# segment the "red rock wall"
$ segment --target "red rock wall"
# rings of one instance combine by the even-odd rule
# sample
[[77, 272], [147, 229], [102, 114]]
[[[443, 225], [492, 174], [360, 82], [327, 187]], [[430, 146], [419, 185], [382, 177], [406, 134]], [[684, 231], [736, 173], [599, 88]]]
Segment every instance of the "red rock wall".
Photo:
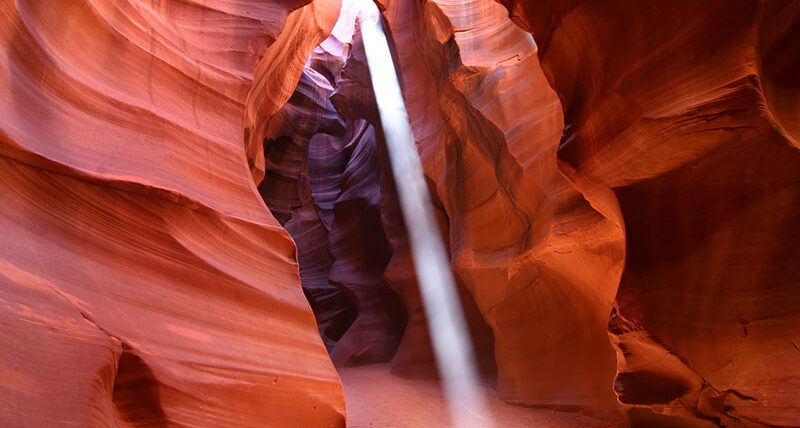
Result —
[[0, 36], [3, 48], [0, 71], [0, 182], [0, 295], [2, 331], [0, 338], [0, 426], [116, 426], [125, 425], [244, 426], [344, 426], [344, 401], [340, 381], [324, 349], [299, 283], [294, 244], [259, 199], [243, 151], [245, 104], [258, 58], [273, 44], [287, 21], [290, 30], [299, 16], [314, 14], [320, 41], [334, 23], [337, 7], [305, 8], [285, 19], [305, 2], [228, 1], [224, 2], [40, 1], [0, 1]]
[[580, 406], [613, 413], [620, 402], [636, 425], [689, 423], [792, 425], [799, 408], [790, 402], [798, 387], [796, 336], [798, 330], [797, 279], [798, 161], [796, 128], [798, 5], [787, 1], [653, 5], [639, 2], [505, 2], [516, 23], [535, 34], [539, 49], [490, 2], [385, 2], [385, 16], [395, 42], [408, 107], [421, 156], [447, 218], [454, 271], [462, 278], [494, 332], [500, 394], [505, 400], [533, 405]]
[[[0, 182], [0, 301], [2, 305], [0, 425], [343, 426], [345, 409], [341, 385], [330, 359], [343, 366], [391, 359], [394, 372], [408, 377], [435, 374], [425, 319], [384, 150], [358, 33], [348, 51], [342, 43], [317, 47], [333, 29], [340, 2], [182, 1], [0, 1], [3, 54], [0, 72]], [[800, 287], [800, 207], [799, 79], [800, 5], [791, 0], [678, 2], [571, 0], [381, 0], [413, 129], [478, 355], [489, 371], [496, 364], [499, 396], [515, 404], [589, 410], [635, 426], [786, 426], [800, 421]]]
[[[650, 408], [659, 413], [697, 416], [730, 426], [739, 424], [794, 425], [800, 417], [796, 397], [800, 384], [800, 354], [797, 349], [800, 266], [797, 262], [800, 212], [800, 154], [797, 149], [797, 42], [800, 31], [797, 1], [673, 2], [656, 5], [645, 2], [555, 1], [504, 1], [517, 21], [535, 34], [543, 67], [564, 108], [565, 129], [557, 155], [575, 180], [591, 182], [612, 189], [618, 198], [626, 227], [627, 259], [610, 325], [611, 340], [618, 352], [615, 388], [622, 403]], [[645, 425], [654, 423], [648, 411], [638, 410], [631, 413]]]
[[[563, 129], [559, 101], [540, 68], [533, 39], [510, 22], [504, 9], [493, 2], [442, 2], [417, 5], [401, 2], [387, 2], [385, 15], [395, 41], [410, 117], [425, 168], [447, 220], [452, 266], [494, 333], [494, 351], [498, 372], [498, 393], [509, 402], [559, 406], [590, 406], [614, 411], [617, 403], [610, 387], [614, 374], [614, 352], [607, 338], [606, 327], [623, 262], [623, 232], [615, 218], [592, 206], [588, 196], [560, 174], [555, 153]], [[482, 345], [492, 351], [491, 341]]]

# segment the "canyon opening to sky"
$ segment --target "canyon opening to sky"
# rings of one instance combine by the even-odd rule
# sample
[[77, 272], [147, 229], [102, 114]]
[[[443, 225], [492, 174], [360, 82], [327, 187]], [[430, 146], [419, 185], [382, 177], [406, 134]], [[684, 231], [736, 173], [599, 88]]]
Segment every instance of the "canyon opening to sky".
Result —
[[0, 0], [1, 71], [0, 128], [0, 427], [120, 427], [147, 426], [227, 427], [800, 427], [800, 6], [797, 0], [630, 1], [544, 0]]

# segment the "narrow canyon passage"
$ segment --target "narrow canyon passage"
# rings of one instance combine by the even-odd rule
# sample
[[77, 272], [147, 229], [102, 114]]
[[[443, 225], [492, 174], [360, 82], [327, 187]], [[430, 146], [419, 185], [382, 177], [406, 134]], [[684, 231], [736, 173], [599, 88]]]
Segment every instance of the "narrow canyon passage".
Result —
[[[332, 36], [315, 49], [304, 68], [297, 87], [288, 102], [269, 122], [264, 147], [266, 162], [265, 178], [259, 186], [259, 191], [275, 217], [291, 234], [298, 247], [298, 259], [303, 288], [316, 315], [322, 336], [335, 363], [342, 366], [389, 360], [394, 354], [406, 324], [406, 316], [398, 293], [391, 288], [383, 275], [394, 252], [386, 229], [393, 226], [402, 233], [402, 225], [389, 176], [385, 171], [385, 151], [379, 145], [380, 129], [358, 114], [377, 116], [370, 86], [362, 88], [369, 98], [352, 101], [353, 93], [343, 92], [349, 86], [362, 85], [359, 81], [348, 79], [350, 70], [366, 66], [353, 57], [336, 57], [336, 53], [347, 55], [346, 46]], [[363, 103], [352, 117], [344, 118], [332, 103]]]
[[[332, 34], [314, 49], [287, 104], [267, 123], [264, 145], [265, 177], [258, 189], [273, 214], [290, 233], [297, 244], [302, 285], [317, 319], [321, 335], [337, 368], [389, 361], [394, 357], [407, 323], [407, 308], [437, 319], [429, 328], [417, 346], [425, 348], [418, 360], [427, 368], [407, 368], [406, 375], [417, 376], [438, 374], [447, 392], [453, 426], [493, 426], [493, 420], [484, 408], [484, 392], [459, 294], [471, 299], [461, 286], [460, 294], [450, 272], [449, 257], [443, 246], [439, 226], [430, 205], [431, 201], [413, 140], [395, 70], [377, 10], [371, 2], [345, 1]], [[409, 248], [414, 248], [415, 271], [405, 275], [412, 281], [391, 284], [385, 272], [394, 254], [409, 260]], [[404, 306], [399, 294], [412, 287], [415, 301]], [[489, 350], [483, 349], [483, 368], [495, 366]], [[372, 404], [350, 398], [351, 406], [368, 407]], [[398, 200], [404, 203], [402, 215], [398, 209]], [[376, 395], [383, 387], [375, 380]], [[471, 313], [474, 325], [481, 321]], [[486, 324], [479, 327], [488, 333]]]
[[[289, 231], [297, 245], [302, 286], [316, 316], [320, 331], [333, 362], [341, 371], [344, 367], [393, 361], [393, 372], [413, 377], [429, 377], [439, 373], [436, 367], [456, 368], [458, 375], [452, 388], [453, 417], [471, 419], [455, 426], [491, 426], [492, 421], [480, 407], [487, 391], [477, 393], [474, 376], [462, 378], [467, 372], [477, 372], [468, 330], [441, 332], [447, 337], [463, 337], [468, 350], [453, 348], [450, 340], [438, 366], [435, 361], [416, 276], [409, 268], [410, 248], [406, 225], [399, 209], [396, 183], [392, 176], [385, 136], [374, 94], [361, 29], [365, 13], [377, 14], [356, 1], [346, 1], [331, 35], [313, 50], [304, 67], [295, 91], [281, 110], [267, 121], [264, 144], [265, 176], [258, 189], [275, 217]], [[495, 366], [489, 347], [491, 332], [476, 313], [475, 304], [462, 285], [460, 292], [471, 311], [473, 330], [482, 332], [481, 368], [491, 374]], [[458, 311], [453, 322], [464, 323], [461, 299], [452, 282], [454, 304]], [[389, 269], [390, 260], [402, 260], [404, 272], [400, 281]], [[376, 379], [372, 385], [375, 396], [388, 398], [382, 391], [385, 381]], [[371, 407], [373, 402], [350, 398], [351, 407]], [[422, 232], [429, 239], [431, 233], [441, 233], [434, 219], [433, 231]], [[440, 311], [447, 305], [441, 302], [427, 303]], [[418, 324], [408, 329], [410, 311]], [[396, 102], [403, 103], [398, 86]], [[429, 200], [427, 189], [423, 189], [423, 199]], [[401, 173], [397, 178], [405, 180], [411, 178]], [[475, 414], [481, 421], [470, 421]], [[392, 69], [377, 73], [393, 73]]]
[[[796, 427], [800, 418], [800, 107], [800, 0], [722, 0], [666, 2], [616, 0], [365, 0], [384, 30], [392, 58], [370, 68], [367, 48], [374, 39], [359, 23], [354, 0], [0, 0], [0, 284], [0, 427], [453, 427], [498, 427], [749, 428]], [[442, 360], [435, 344], [444, 305], [429, 302], [410, 238], [416, 228], [398, 190], [412, 179], [392, 168], [392, 134], [380, 105], [392, 92], [395, 105], [404, 107], [414, 144], [406, 147], [423, 169], [418, 191], [436, 222], [424, 238], [442, 238], [443, 272], [452, 275], [458, 296], [442, 300], [463, 312], [471, 347], [444, 347], [464, 361], [473, 350], [480, 410], [466, 388], [448, 388], [449, 371], [465, 371]], [[400, 89], [381, 83], [374, 70], [395, 70]]]
[[[531, 35], [509, 19], [507, 9], [492, 1], [428, 1], [424, 7], [386, 3], [382, 14], [388, 29], [403, 29], [390, 35], [405, 98], [442, 235], [447, 245], [475, 350], [491, 404], [498, 397], [508, 402], [582, 410], [600, 419], [584, 423], [617, 423], [626, 404], [634, 407], [630, 414], [634, 425], [689, 423], [694, 411], [679, 403], [710, 399], [729, 402], [730, 393], [700, 384], [687, 366], [632, 319], [629, 298], [647, 304], [636, 277], [642, 258], [658, 259], [646, 246], [658, 245], [660, 251], [683, 252], [657, 235], [647, 233], [655, 216], [640, 203], [656, 194], [676, 198], [642, 184], [608, 187], [580, 174], [590, 174], [592, 163], [582, 169], [580, 136], [563, 121], [575, 121], [575, 109], [560, 102], [539, 62], [538, 48]], [[312, 50], [293, 93], [284, 107], [267, 121], [264, 144], [265, 176], [258, 189], [272, 212], [296, 240], [302, 285], [316, 316], [323, 340], [348, 389], [362, 391], [347, 403], [349, 409], [375, 406], [375, 398], [389, 409], [402, 404], [367, 394], [368, 374], [383, 369], [407, 378], [434, 378], [438, 373], [385, 145], [358, 24], [346, 26], [341, 22], [355, 22], [352, 2], [344, 2], [341, 16], [330, 36]], [[700, 411], [705, 419], [720, 422], [715, 405]], [[656, 330], [659, 309], [651, 306], [647, 320]], [[390, 364], [360, 371], [345, 368], [386, 362]], [[649, 410], [669, 403], [667, 412]], [[403, 379], [395, 379], [398, 388], [405, 388]], [[494, 233], [481, 233], [499, 223]], [[391, 376], [375, 383], [391, 384]], [[797, 154], [786, 150], [787, 160]]]

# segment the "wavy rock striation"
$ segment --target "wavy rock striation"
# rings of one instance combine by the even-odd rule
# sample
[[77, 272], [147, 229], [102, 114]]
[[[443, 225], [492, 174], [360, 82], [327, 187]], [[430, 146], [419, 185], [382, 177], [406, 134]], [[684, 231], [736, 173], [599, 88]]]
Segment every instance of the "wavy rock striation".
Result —
[[[313, 51], [294, 93], [282, 110], [268, 120], [264, 150], [266, 157], [266, 176], [259, 189], [265, 201], [276, 217], [292, 235], [297, 245], [303, 287], [315, 312], [320, 329], [335, 364], [344, 366], [364, 363], [388, 361], [394, 355], [402, 330], [404, 314], [399, 299], [382, 277], [392, 253], [381, 219], [381, 170], [377, 150], [378, 133], [371, 123], [359, 117], [342, 117], [332, 103], [355, 105], [344, 91], [334, 92], [348, 83], [348, 72], [342, 72], [348, 62], [348, 45], [338, 39], [336, 32]], [[351, 36], [346, 31], [342, 38]]]
[[[413, 271], [404, 224], [399, 210], [364, 54], [360, 32], [357, 25], [348, 29], [337, 30], [312, 53], [293, 95], [283, 109], [267, 120], [264, 147], [266, 158], [266, 177], [260, 186], [261, 195], [298, 244], [301, 273], [304, 286], [335, 364], [342, 366], [392, 360], [394, 373], [410, 377], [431, 376], [436, 372], [422, 304]], [[491, 334], [465, 289], [463, 299], [470, 313], [476, 336], [485, 344], [491, 341]], [[345, 6], [345, 13], [356, 13], [351, 2]], [[443, 232], [448, 229], [446, 217], [441, 216]], [[345, 17], [337, 23], [337, 28], [352, 20]], [[488, 354], [486, 365], [490, 370], [494, 359]]]
[[294, 245], [258, 196], [242, 150], [243, 117], [257, 59], [270, 47], [269, 58], [290, 61], [279, 39], [304, 16], [313, 14], [321, 40], [331, 28], [339, 7], [333, 2], [316, 2], [288, 15], [307, 2], [155, 2], [91, 0], [54, 2], [22, 1], [2, 3], [0, 85], [5, 95], [0, 101], [0, 236], [0, 316], [3, 326], [0, 348], [3, 383], [0, 387], [0, 426], [122, 426], [145, 425], [216, 426], [345, 426], [342, 386], [321, 342], [299, 284]]
[[[387, 158], [352, 2], [335, 0], [257, 1], [1, 1], [0, 136], [0, 324], [0, 426], [345, 426], [344, 397], [333, 363], [342, 366], [391, 361], [392, 372], [409, 378], [436, 375], [428, 331]], [[800, 266], [795, 259], [800, 250], [800, 62], [800, 5], [792, 0], [717, 0], [660, 4], [628, 0], [380, 0], [411, 123], [478, 356], [486, 373], [496, 370], [498, 396], [514, 404], [589, 411], [615, 424], [639, 426], [792, 426], [800, 419]]]
[[[605, 330], [622, 268], [624, 255], [623, 230], [613, 209], [614, 201], [574, 185], [560, 173], [555, 155], [562, 131], [560, 104], [541, 70], [532, 37], [512, 24], [502, 6], [490, 1], [457, 2], [431, 1], [419, 8], [396, 2], [386, 3], [386, 18], [395, 40], [409, 114], [426, 171], [446, 219], [452, 266], [494, 334], [494, 341], [477, 341], [484, 352], [493, 352], [497, 362], [499, 395], [507, 401], [539, 405], [596, 407], [613, 413], [617, 405], [613, 392], [614, 354]], [[594, 207], [592, 197], [612, 207]]]
[[517, 21], [535, 34], [544, 71], [561, 98], [566, 128], [557, 154], [573, 179], [612, 189], [619, 201], [627, 236], [627, 259], [608, 331], [618, 354], [615, 388], [621, 402], [633, 406], [633, 419], [645, 425], [656, 423], [652, 412], [680, 416], [696, 416], [727, 426], [794, 425], [800, 416], [796, 398], [800, 385], [800, 354], [796, 346], [800, 329], [800, 268], [793, 255], [798, 253], [800, 209], [800, 155], [797, 144], [797, 42], [800, 32], [797, 1], [752, 1], [684, 3], [658, 7], [640, 2], [558, 1], [533, 2], [503, 0]]

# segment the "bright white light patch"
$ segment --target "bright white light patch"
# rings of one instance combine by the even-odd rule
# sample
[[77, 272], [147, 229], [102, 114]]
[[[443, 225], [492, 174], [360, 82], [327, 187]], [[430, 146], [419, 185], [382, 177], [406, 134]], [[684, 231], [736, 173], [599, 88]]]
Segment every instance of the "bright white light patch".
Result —
[[[377, 7], [371, 0], [352, 0], [358, 3], [358, 14], [368, 65], [401, 205], [408, 231], [415, 267], [439, 369], [444, 385], [452, 423], [458, 427], [475, 427], [488, 428], [492, 426], [483, 398], [479, 392], [474, 358], [470, 339], [445, 247], [440, 235], [428, 192], [420, 159], [417, 151], [393, 61]], [[344, 1], [343, 10], [349, 1]]]

